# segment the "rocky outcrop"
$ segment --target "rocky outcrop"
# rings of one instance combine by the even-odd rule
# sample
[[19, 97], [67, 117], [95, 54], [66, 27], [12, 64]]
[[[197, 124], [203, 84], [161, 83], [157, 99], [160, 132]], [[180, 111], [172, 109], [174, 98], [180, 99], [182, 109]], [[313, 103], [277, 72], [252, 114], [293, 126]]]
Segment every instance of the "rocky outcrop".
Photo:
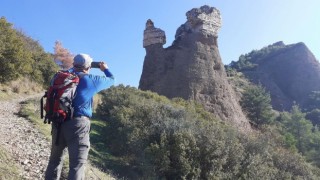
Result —
[[143, 47], [146, 47], [153, 44], [162, 44], [162, 45], [166, 43], [166, 39], [165, 32], [163, 30], [154, 27], [154, 23], [149, 19], [148, 21], [147, 19], [146, 27], [144, 31]]
[[255, 53], [259, 55], [250, 55], [250, 61], [255, 64], [255, 68], [253, 69], [243, 71], [246, 77], [256, 84], [261, 84], [270, 92], [273, 108], [280, 111], [286, 110], [290, 110], [293, 104], [294, 103], [298, 103], [303, 109], [306, 104], [310, 94], [314, 91], [320, 91], [320, 65], [314, 56], [304, 43], [301, 43], [286, 45], [282, 42], [278, 42], [261, 49]]
[[187, 22], [178, 28], [175, 38], [180, 38], [178, 37], [183, 36], [187, 33], [200, 33], [204, 35], [212, 36], [217, 37], [218, 35], [218, 31], [220, 28], [222, 23], [221, 22], [221, 18], [219, 10], [213, 7], [205, 6], [200, 7], [202, 8], [195, 8], [191, 10], [186, 13], [187, 18]]
[[243, 129], [250, 129], [250, 126], [237, 101], [234, 93], [227, 80], [225, 70], [219, 52], [217, 44], [218, 31], [221, 26], [221, 20], [219, 10], [213, 7], [203, 6], [200, 8], [195, 8], [187, 12], [187, 22], [179, 27], [176, 33], [175, 40], [171, 46], [167, 48], [162, 48], [165, 41], [165, 36], [162, 30], [154, 27], [152, 21], [148, 19], [144, 36], [144, 45], [146, 52], [143, 69], [139, 85], [140, 90], [149, 90], [168, 97], [169, 98], [180, 97], [186, 99], [194, 100], [203, 104], [206, 109], [214, 114], [218, 118], [230, 122]]

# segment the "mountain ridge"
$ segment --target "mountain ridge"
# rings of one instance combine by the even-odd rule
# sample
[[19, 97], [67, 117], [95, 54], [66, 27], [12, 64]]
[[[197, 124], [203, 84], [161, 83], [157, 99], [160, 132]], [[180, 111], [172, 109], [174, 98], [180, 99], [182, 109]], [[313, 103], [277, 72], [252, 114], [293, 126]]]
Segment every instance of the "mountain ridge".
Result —
[[[304, 107], [308, 100], [308, 96], [314, 91], [320, 91], [320, 85], [318, 82], [320, 81], [320, 65], [313, 54], [303, 42], [286, 45], [280, 41], [259, 50], [255, 50], [245, 55], [240, 56], [239, 60], [230, 64], [231, 67], [241, 72], [252, 82], [256, 84], [262, 84], [271, 95], [273, 108], [280, 111], [289, 110], [295, 102]], [[242, 67], [238, 64], [246, 64], [247, 66]], [[262, 57], [258, 54], [262, 54]]]

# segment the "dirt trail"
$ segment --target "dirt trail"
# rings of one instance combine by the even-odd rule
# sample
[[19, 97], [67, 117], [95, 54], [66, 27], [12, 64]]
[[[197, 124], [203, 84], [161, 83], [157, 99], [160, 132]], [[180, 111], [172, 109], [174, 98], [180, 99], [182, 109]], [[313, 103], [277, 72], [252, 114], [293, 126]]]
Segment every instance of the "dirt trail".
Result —
[[[25, 118], [21, 117], [17, 115], [21, 107], [20, 103], [28, 99], [35, 98], [36, 96], [39, 100], [42, 94], [41, 94], [36, 95], [4, 101], [0, 101], [0, 119], [1, 123], [0, 128], [0, 146], [4, 148], [11, 155], [14, 160], [20, 167], [22, 172], [18, 175], [24, 179], [40, 180], [44, 179], [44, 174], [46, 169], [50, 154], [50, 149], [51, 145], [42, 133], [39, 132], [30, 121]], [[86, 179], [95, 180], [99, 180], [103, 179], [110, 180], [114, 180], [115, 178], [111, 176], [104, 174], [94, 167], [93, 168], [89, 161], [86, 167]]]
[[16, 115], [18, 113], [20, 106], [20, 102], [25, 100], [28, 98], [21, 98], [8, 101], [0, 101], [0, 119], [1, 123], [0, 130], [0, 145], [8, 151], [12, 156], [14, 160], [17, 164], [21, 166], [22, 172], [23, 173], [19, 175], [25, 179], [44, 179], [44, 172], [47, 165], [48, 160], [50, 152], [50, 144], [40, 132], [36, 129], [34, 127], [31, 122], [24, 118]]

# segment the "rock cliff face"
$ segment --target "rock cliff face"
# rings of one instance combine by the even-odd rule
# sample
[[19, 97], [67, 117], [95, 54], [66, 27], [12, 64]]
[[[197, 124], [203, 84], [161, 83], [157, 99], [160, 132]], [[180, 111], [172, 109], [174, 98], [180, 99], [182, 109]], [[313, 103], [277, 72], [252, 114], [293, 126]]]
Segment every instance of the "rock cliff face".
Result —
[[143, 90], [149, 90], [168, 97], [168, 98], [181, 97], [181, 98], [194, 100], [203, 104], [206, 109], [211, 112], [217, 117], [223, 120], [228, 121], [243, 129], [250, 129], [250, 126], [237, 101], [234, 93], [227, 80], [225, 70], [221, 60], [217, 44], [218, 31], [221, 26], [221, 20], [219, 11], [215, 8], [207, 6], [203, 6], [200, 8], [196, 8], [191, 10], [186, 13], [187, 17], [187, 22], [179, 27], [176, 33], [175, 40], [171, 46], [167, 48], [162, 48], [165, 41], [165, 34], [161, 29], [155, 28], [151, 20], [147, 20], [146, 28], [144, 32], [144, 46], [146, 50], [146, 54], [144, 62], [143, 70], [140, 81], [139, 88]]
[[250, 60], [254, 63], [256, 67], [250, 70], [244, 70], [243, 72], [253, 83], [260, 83], [270, 92], [273, 108], [280, 111], [285, 110], [290, 110], [294, 102], [298, 103], [303, 108], [308, 98], [312, 91], [320, 91], [320, 64], [304, 43], [301, 43], [286, 45], [282, 42], [278, 42], [262, 49], [265, 53], [261, 56], [251, 56]]

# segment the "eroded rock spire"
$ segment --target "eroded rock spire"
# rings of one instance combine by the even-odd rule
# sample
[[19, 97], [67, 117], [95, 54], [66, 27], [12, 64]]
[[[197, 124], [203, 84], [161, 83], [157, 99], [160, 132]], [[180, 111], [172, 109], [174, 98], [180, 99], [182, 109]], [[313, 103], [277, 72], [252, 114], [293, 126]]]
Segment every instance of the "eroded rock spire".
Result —
[[219, 52], [217, 44], [218, 31], [221, 26], [221, 20], [220, 13], [215, 7], [203, 6], [202, 7], [193, 9], [187, 12], [187, 21], [179, 27], [176, 33], [176, 39], [170, 47], [166, 48], [162, 46], [165, 42], [165, 37], [164, 33], [161, 29], [155, 28], [151, 20], [147, 22], [143, 42], [146, 52], [143, 69], [139, 85], [139, 88], [143, 90], [150, 90], [164, 96], [170, 98], [179, 97], [196, 101], [200, 103], [215, 116], [220, 119], [229, 122], [238, 128], [244, 130], [250, 130], [250, 125], [243, 112], [238, 102], [234, 91], [227, 81], [227, 76]]
[[158, 28], [155, 28], [154, 23], [153, 24], [152, 20], [148, 19], [146, 23], [146, 27], [144, 31], [143, 47], [145, 47], [154, 44], [160, 44], [162, 45], [166, 43], [166, 39], [165, 32], [162, 30]]

